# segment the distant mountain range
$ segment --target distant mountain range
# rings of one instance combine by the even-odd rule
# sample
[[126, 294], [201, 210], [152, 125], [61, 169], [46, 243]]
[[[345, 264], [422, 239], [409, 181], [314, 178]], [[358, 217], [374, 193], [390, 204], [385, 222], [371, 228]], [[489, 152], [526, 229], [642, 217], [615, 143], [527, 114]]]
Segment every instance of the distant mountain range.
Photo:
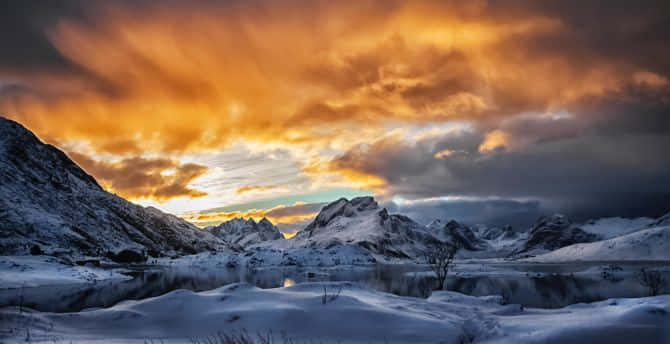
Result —
[[[308, 257], [315, 251], [351, 254], [356, 258], [328, 259], [333, 262], [343, 261], [420, 260], [428, 245], [456, 244], [462, 248], [458, 256], [462, 258], [493, 258], [557, 260], [615, 258], [670, 259], [669, 237], [670, 213], [658, 219], [641, 218], [637, 219], [607, 218], [576, 224], [559, 214], [542, 217], [526, 231], [517, 231], [508, 226], [470, 226], [453, 220], [446, 222], [436, 220], [425, 226], [401, 214], [391, 214], [371, 197], [343, 198], [324, 206], [311, 223], [291, 239], [284, 239], [277, 227], [268, 220], [236, 219], [203, 229], [172, 215], [166, 214], [154, 208], [141, 207], [103, 190], [96, 181], [58, 149], [41, 141], [21, 124], [0, 117], [0, 255], [42, 254], [75, 257], [108, 257], [116, 261], [142, 260], [137, 257], [186, 255], [206, 251], [228, 252], [275, 252], [278, 261], [293, 262], [301, 257]], [[292, 257], [290, 252], [302, 252]]]

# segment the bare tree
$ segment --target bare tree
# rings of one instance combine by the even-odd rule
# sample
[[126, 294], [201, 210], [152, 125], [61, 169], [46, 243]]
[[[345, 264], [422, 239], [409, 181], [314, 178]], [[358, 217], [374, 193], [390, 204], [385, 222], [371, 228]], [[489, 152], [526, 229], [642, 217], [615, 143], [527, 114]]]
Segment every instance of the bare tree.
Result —
[[329, 295], [327, 291], [327, 289], [325, 285], [323, 287], [324, 293], [322, 297], [322, 304], [326, 304], [334, 301], [338, 298], [343, 288], [341, 285], [338, 290], [337, 293]]
[[667, 282], [661, 271], [657, 270], [653, 270], [642, 268], [637, 276], [639, 283], [643, 286], [648, 288], [651, 296], [655, 296], [659, 294], [662, 290], [666, 286]]
[[424, 253], [427, 262], [435, 274], [438, 282], [439, 290], [444, 290], [449, 267], [453, 261], [455, 255], [460, 248], [458, 245], [454, 244], [445, 243], [443, 244], [439, 244], [429, 245]]

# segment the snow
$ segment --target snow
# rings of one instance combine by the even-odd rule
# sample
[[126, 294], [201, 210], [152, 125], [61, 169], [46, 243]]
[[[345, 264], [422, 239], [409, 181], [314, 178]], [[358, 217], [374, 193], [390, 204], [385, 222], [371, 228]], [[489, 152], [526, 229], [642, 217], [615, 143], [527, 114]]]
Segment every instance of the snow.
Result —
[[644, 229], [654, 222], [654, 219], [644, 217], [631, 219], [618, 217], [612, 217], [608, 218], [602, 218], [588, 222], [580, 227], [587, 232], [599, 235], [603, 239], [608, 239], [632, 233], [639, 230]]
[[117, 272], [88, 266], [71, 266], [56, 258], [47, 256], [0, 256], [0, 289], [43, 286], [50, 285], [92, 282], [110, 279], [130, 279], [131, 277], [121, 274]]
[[[151, 339], [167, 343], [182, 343], [222, 332], [232, 334], [244, 330], [253, 335], [272, 332], [277, 338], [282, 333], [297, 341], [356, 343], [546, 343], [667, 343], [670, 338], [670, 295], [635, 299], [612, 299], [591, 304], [579, 304], [555, 310], [525, 309], [518, 305], [504, 305], [500, 296], [474, 297], [447, 291], [434, 292], [428, 299], [402, 297], [379, 292], [348, 282], [331, 283], [306, 283], [284, 288], [261, 289], [245, 284], [235, 284], [209, 291], [197, 293], [179, 289], [161, 296], [137, 301], [124, 301], [112, 307], [77, 313], [54, 313], [20, 310], [15, 307], [0, 309], [0, 315], [5, 322], [0, 337], [7, 343], [24, 342], [28, 333], [31, 341], [49, 341], [53, 339], [76, 343], [136, 343]], [[328, 296], [324, 305], [324, 287]]]
[[575, 244], [538, 256], [526, 259], [527, 261], [540, 262], [594, 261], [614, 261], [637, 260], [670, 260], [670, 226], [666, 226], [642, 230], [618, 237], [607, 240], [590, 243]]

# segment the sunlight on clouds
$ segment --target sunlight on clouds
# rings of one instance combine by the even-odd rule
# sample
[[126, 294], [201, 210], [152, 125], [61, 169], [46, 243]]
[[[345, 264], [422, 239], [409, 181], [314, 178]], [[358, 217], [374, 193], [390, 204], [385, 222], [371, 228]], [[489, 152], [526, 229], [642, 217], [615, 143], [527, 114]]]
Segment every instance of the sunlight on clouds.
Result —
[[486, 134], [484, 141], [480, 144], [479, 149], [480, 152], [485, 152], [494, 150], [498, 148], [504, 148], [509, 140], [509, 135], [501, 130], [495, 130]]
[[[573, 23], [532, 6], [516, 5], [501, 13], [494, 3], [429, 1], [362, 1], [351, 2], [299, 1], [250, 3], [245, 1], [214, 2], [132, 6], [118, 2], [96, 4], [94, 22], [67, 17], [47, 27], [47, 39], [66, 61], [78, 67], [80, 73], [30, 73], [11, 76], [25, 91], [0, 95], [0, 111], [28, 126], [42, 138], [79, 155], [79, 162], [109, 190], [142, 203], [184, 213], [208, 202], [205, 208], [248, 202], [268, 194], [281, 196], [336, 187], [347, 187], [385, 195], [393, 182], [361, 161], [368, 146], [394, 153], [399, 144], [409, 146], [426, 145], [427, 159], [443, 159], [463, 150], [440, 146], [440, 139], [460, 130], [486, 135], [472, 150], [484, 153], [533, 141], [505, 128], [509, 121], [530, 113], [575, 114], [574, 107], [636, 86], [657, 91], [668, 87], [668, 76], [625, 59], [603, 54], [550, 47], [545, 42], [575, 44]], [[145, 160], [164, 164], [131, 174], [128, 168]]]

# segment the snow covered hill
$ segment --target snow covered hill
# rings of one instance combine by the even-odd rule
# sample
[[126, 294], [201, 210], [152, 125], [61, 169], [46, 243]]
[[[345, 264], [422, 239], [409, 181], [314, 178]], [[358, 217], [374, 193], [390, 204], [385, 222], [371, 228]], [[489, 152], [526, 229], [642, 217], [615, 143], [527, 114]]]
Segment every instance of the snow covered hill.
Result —
[[74, 256], [103, 256], [117, 253], [124, 249], [147, 252], [151, 255], [172, 254], [188, 254], [225, 247], [223, 241], [183, 220], [153, 208], [145, 208], [131, 203], [102, 189], [93, 177], [87, 174], [61, 151], [54, 147], [43, 143], [28, 130], [16, 122], [0, 117], [0, 255], [22, 255], [30, 253], [60, 254]]
[[289, 241], [292, 248], [322, 248], [327, 249], [342, 245], [349, 245], [358, 247], [379, 257], [396, 258], [412, 258], [421, 257], [426, 245], [439, 243], [438, 239], [429, 232], [426, 227], [403, 215], [390, 215], [386, 209], [380, 207], [372, 197], [360, 197], [349, 200], [342, 198], [324, 207], [314, 220], [302, 231]]
[[242, 248], [246, 248], [252, 245], [267, 241], [281, 239], [283, 238], [277, 227], [272, 224], [268, 219], [264, 218], [257, 223], [252, 219], [236, 218], [216, 226], [207, 227], [206, 229], [214, 235], [232, 245], [240, 246]]
[[579, 227], [584, 230], [584, 231], [598, 235], [602, 239], [608, 239], [632, 233], [639, 230], [647, 228], [655, 222], [655, 219], [644, 217], [631, 219], [618, 217], [611, 217], [609, 218], [603, 218], [589, 221]]
[[555, 251], [534, 257], [529, 259], [530, 261], [547, 262], [588, 261], [653, 260], [670, 260], [670, 226], [663, 226], [638, 231], [622, 236], [598, 242], [576, 244], [561, 248]]

